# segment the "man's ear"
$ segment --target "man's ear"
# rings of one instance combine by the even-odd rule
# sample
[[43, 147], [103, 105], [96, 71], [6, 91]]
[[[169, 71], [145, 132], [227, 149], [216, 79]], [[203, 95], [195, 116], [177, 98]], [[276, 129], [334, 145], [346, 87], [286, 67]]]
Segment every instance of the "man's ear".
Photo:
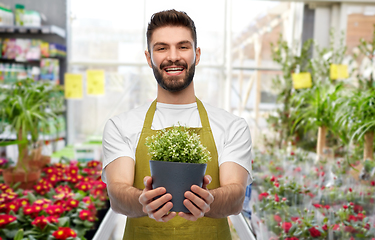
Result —
[[195, 52], [196, 55], [195, 64], [197, 66], [200, 60], [201, 52], [201, 50], [198, 46]]
[[152, 67], [151, 55], [148, 50], [145, 50], [145, 56], [149, 66], [150, 66], [151, 69]]

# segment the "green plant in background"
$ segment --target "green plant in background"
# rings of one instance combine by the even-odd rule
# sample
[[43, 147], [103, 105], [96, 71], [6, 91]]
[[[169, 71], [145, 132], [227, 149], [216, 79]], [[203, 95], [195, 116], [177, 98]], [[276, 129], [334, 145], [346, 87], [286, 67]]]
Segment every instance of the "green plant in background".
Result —
[[181, 126], [174, 126], [168, 129], [164, 129], [158, 132], [154, 135], [146, 138], [146, 145], [148, 148], [148, 152], [151, 157], [151, 160], [158, 161], [180, 162], [189, 163], [206, 163], [211, 160], [210, 154], [206, 147], [202, 145], [199, 135], [185, 127]]
[[0, 114], [1, 124], [4, 126], [8, 126], [12, 132], [16, 133], [18, 149], [19, 154], [15, 169], [19, 171], [23, 171], [27, 172], [28, 168], [28, 147], [30, 146], [34, 147], [40, 139], [39, 126], [48, 124], [48, 118], [56, 118], [56, 114], [48, 107], [52, 104], [51, 96], [55, 91], [61, 91], [49, 83], [43, 82], [36, 82], [31, 79], [27, 79], [23, 80], [19, 80], [12, 85], [8, 85], [2, 89], [3, 93], [1, 97]]
[[359, 86], [360, 89], [375, 89], [375, 85], [374, 76], [375, 73], [373, 69], [374, 64], [375, 42], [375, 24], [374, 26], [373, 37], [372, 41], [368, 42], [363, 39], [364, 38], [360, 39], [360, 43], [358, 47], [359, 50], [361, 54], [355, 54], [355, 57], [361, 57], [364, 62], [364, 68], [366, 69], [363, 69], [362, 73], [358, 73], [357, 78], [358, 78]]
[[321, 157], [326, 144], [326, 134], [328, 129], [335, 129], [335, 122], [334, 122], [336, 107], [335, 102], [338, 98], [341, 88], [342, 90], [343, 85], [339, 84], [335, 86], [331, 86], [328, 84], [315, 84], [312, 88], [300, 90], [298, 93], [293, 96], [293, 103], [295, 107], [292, 114], [295, 121], [293, 128], [301, 128], [305, 131], [310, 130], [308, 129], [318, 130], [317, 145], [316, 154]]
[[326, 83], [330, 83], [334, 84], [339, 82], [330, 78], [331, 74], [330, 75], [331, 65], [334, 64], [342, 64], [344, 60], [346, 52], [347, 52], [347, 48], [344, 43], [345, 39], [344, 40], [344, 35], [342, 32], [338, 46], [335, 42], [335, 38], [334, 29], [331, 29], [330, 34], [330, 44], [328, 48], [322, 48], [317, 44], [314, 45], [314, 49], [315, 55], [311, 60], [310, 64], [311, 64], [310, 68], [314, 84]]
[[271, 115], [267, 120], [269, 124], [273, 127], [275, 131], [279, 133], [279, 148], [281, 148], [283, 143], [286, 144], [294, 134], [291, 131], [293, 124], [290, 117], [291, 106], [291, 102], [293, 91], [293, 87], [292, 74], [296, 72], [306, 72], [309, 67], [310, 51], [313, 41], [314, 40], [309, 40], [304, 43], [300, 53], [299, 53], [297, 49], [289, 47], [287, 42], [282, 39], [281, 35], [276, 46], [271, 42], [272, 56], [274, 61], [281, 65], [283, 74], [282, 77], [277, 76], [273, 81], [274, 83], [274, 88], [279, 90], [277, 99], [277, 103], [281, 104], [281, 108], [278, 108], [275, 115]]

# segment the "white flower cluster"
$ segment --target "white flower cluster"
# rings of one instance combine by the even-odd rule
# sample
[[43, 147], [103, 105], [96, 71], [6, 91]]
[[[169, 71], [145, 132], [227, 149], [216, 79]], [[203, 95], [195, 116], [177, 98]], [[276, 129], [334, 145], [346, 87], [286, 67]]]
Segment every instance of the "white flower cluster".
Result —
[[186, 127], [180, 126], [174, 126], [168, 129], [164, 129], [160, 131], [155, 135], [146, 138], [146, 145], [148, 148], [148, 152], [151, 157], [151, 160], [160, 161], [180, 162], [191, 163], [205, 163], [211, 160], [210, 153], [207, 149], [200, 141], [200, 136], [193, 131]]

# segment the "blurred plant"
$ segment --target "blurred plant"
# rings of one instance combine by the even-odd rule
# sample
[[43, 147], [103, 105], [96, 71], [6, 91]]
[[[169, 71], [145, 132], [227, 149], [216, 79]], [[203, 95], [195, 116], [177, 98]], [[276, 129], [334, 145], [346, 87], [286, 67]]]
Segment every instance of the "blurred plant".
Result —
[[281, 107], [276, 109], [276, 114], [270, 115], [267, 121], [272, 128], [279, 134], [278, 141], [278, 146], [280, 148], [290, 140], [294, 134], [291, 131], [293, 123], [290, 118], [290, 111], [292, 107], [291, 101], [293, 90], [292, 74], [296, 72], [304, 72], [308, 71], [309, 65], [310, 53], [313, 40], [307, 40], [303, 45], [301, 52], [298, 52], [297, 43], [296, 47], [290, 47], [287, 42], [282, 39], [281, 35], [276, 44], [271, 43], [272, 55], [274, 61], [281, 65], [283, 74], [282, 78], [278, 76], [273, 80], [274, 88], [278, 90], [277, 102]]

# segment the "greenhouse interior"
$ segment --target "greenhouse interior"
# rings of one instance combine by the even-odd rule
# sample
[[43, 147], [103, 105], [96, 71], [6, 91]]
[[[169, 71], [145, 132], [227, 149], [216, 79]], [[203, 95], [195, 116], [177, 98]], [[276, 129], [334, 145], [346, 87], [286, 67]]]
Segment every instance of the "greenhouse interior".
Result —
[[[375, 0], [215, 0], [180, 2], [168, 0], [145, 0], [139, 1], [117, 0], [0, 0], [0, 41], [1, 45], [0, 80], [0, 239], [33, 240], [53, 240], [188, 239], [279, 240], [325, 239], [336, 240], [375, 239], [375, 80]], [[218, 144], [218, 158], [221, 173], [225, 166], [235, 165], [247, 174], [248, 180], [237, 197], [222, 203], [224, 209], [239, 201], [243, 210], [229, 212], [217, 218], [224, 221], [230, 234], [193, 233], [199, 224], [217, 220], [197, 204], [190, 202], [202, 214], [197, 221], [187, 221], [186, 234], [179, 237], [172, 234], [175, 219], [155, 226], [167, 226], [171, 229], [161, 235], [151, 232], [138, 238], [135, 231], [133, 238], [126, 234], [125, 227], [134, 223], [133, 219], [155, 218], [162, 206], [151, 213], [137, 197], [138, 215], [131, 215], [114, 207], [118, 199], [102, 176], [104, 170], [122, 174], [122, 170], [109, 169], [105, 157], [104, 135], [109, 120], [146, 105], [150, 106], [161, 91], [153, 56], [148, 63], [148, 25], [153, 14], [172, 9], [185, 12], [195, 23], [196, 33], [195, 48], [187, 51], [200, 54], [193, 83], [196, 97], [203, 102], [207, 110], [209, 106], [221, 109], [234, 118], [245, 122], [246, 128], [251, 135], [246, 142], [250, 149], [245, 157], [250, 171], [233, 159], [222, 160]], [[130, 188], [143, 197], [149, 188], [133, 186], [137, 180], [131, 176]], [[198, 188], [211, 196], [220, 196], [209, 185]], [[214, 212], [217, 197], [211, 202], [194, 192]], [[217, 189], [226, 188], [221, 176], [217, 182]], [[173, 215], [174, 211], [165, 211], [164, 219]], [[158, 201], [151, 196], [147, 206]], [[117, 177], [107, 176], [109, 182], [115, 181]], [[197, 216], [190, 210], [184, 216]], [[207, 126], [217, 124], [211, 118]], [[233, 172], [225, 184], [237, 175]], [[147, 120], [141, 119], [140, 135], [143, 124]], [[223, 129], [223, 135], [230, 129]]]

